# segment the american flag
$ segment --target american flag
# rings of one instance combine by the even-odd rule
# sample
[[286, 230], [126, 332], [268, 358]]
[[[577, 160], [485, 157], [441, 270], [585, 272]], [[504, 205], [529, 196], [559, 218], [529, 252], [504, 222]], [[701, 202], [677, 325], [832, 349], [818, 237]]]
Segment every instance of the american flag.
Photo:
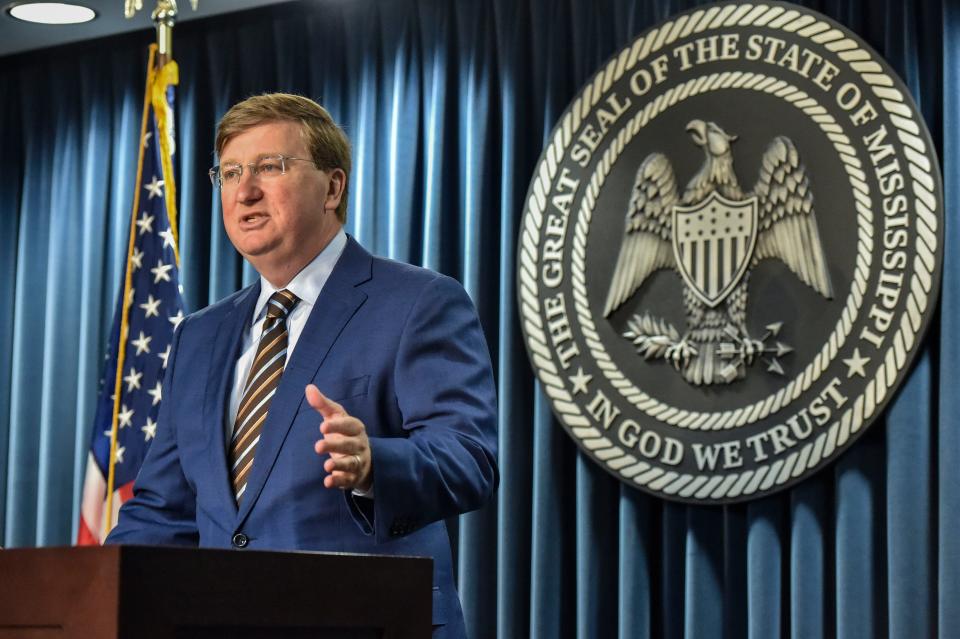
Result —
[[177, 81], [177, 66], [171, 61], [154, 70], [155, 45], [151, 49], [138, 168], [138, 187], [135, 193], [127, 259], [119, 293], [102, 376], [88, 459], [77, 539], [77, 545], [96, 545], [101, 543], [115, 524], [120, 505], [132, 496], [132, 485], [156, 431], [162, 392], [162, 382], [175, 328], [184, 317], [178, 270], [175, 195], [172, 172], [174, 86]]

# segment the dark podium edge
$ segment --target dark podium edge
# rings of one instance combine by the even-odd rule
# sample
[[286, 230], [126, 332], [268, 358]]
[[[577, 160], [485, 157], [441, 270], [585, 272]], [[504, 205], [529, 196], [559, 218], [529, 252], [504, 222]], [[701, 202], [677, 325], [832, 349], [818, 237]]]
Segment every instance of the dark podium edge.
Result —
[[43, 639], [50, 637], [94, 639], [135, 638], [231, 638], [379, 637], [398, 639], [430, 637], [431, 632], [433, 567], [431, 558], [308, 552], [243, 551], [170, 547], [108, 546], [0, 550], [0, 639]]

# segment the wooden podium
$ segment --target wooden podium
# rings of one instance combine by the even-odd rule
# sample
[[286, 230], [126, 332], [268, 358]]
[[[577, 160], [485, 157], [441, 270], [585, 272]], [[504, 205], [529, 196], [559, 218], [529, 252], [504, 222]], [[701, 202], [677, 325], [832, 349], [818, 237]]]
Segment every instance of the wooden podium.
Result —
[[380, 637], [387, 639], [423, 639], [431, 636], [432, 592], [432, 560], [423, 558], [299, 552], [265, 552], [156, 547], [117, 546], [105, 547], [20, 549], [0, 550], [0, 639], [167, 639], [328, 639]]

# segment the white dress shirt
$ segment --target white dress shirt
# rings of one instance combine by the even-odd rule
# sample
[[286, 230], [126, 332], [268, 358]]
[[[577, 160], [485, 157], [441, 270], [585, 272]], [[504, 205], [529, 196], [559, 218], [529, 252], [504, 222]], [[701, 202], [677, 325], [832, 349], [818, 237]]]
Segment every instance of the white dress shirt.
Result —
[[[288, 362], [293, 352], [299, 337], [322, 289], [348, 242], [342, 227], [337, 234], [321, 252], [284, 287], [298, 297], [299, 301], [287, 318], [288, 343], [286, 357]], [[240, 356], [235, 365], [234, 378], [226, 418], [225, 428], [226, 444], [228, 448], [233, 433], [235, 421], [244, 387], [257, 350], [262, 332], [262, 326], [266, 313], [266, 305], [271, 295], [278, 290], [261, 276], [260, 281], [261, 291], [255, 306], [252, 318], [241, 338]]]

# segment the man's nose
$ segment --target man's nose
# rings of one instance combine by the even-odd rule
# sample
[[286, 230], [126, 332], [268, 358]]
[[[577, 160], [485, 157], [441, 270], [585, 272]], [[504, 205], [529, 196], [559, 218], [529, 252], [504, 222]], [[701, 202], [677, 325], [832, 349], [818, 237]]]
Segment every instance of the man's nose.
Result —
[[246, 169], [240, 177], [240, 181], [236, 189], [236, 197], [238, 202], [246, 204], [255, 202], [262, 198], [263, 193], [259, 186], [259, 178], [250, 171]]

